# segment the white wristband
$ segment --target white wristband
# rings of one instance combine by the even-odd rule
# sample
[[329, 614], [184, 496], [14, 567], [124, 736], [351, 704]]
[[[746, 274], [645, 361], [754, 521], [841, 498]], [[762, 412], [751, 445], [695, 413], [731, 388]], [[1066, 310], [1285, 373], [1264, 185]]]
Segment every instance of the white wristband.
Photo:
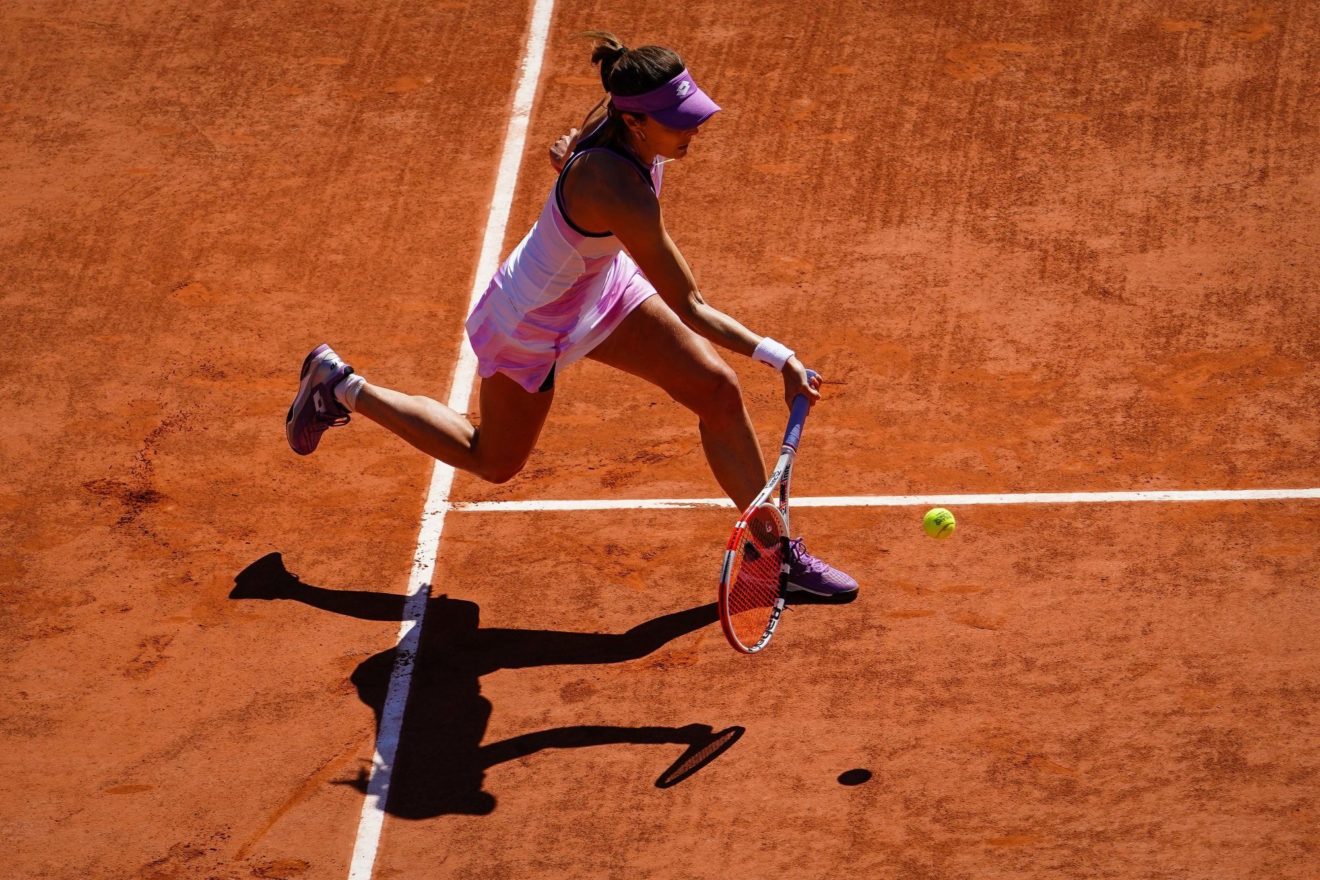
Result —
[[782, 371], [789, 358], [793, 357], [795, 352], [779, 342], [767, 336], [762, 339], [758, 344], [752, 355], [754, 360], [770, 365], [777, 370]]

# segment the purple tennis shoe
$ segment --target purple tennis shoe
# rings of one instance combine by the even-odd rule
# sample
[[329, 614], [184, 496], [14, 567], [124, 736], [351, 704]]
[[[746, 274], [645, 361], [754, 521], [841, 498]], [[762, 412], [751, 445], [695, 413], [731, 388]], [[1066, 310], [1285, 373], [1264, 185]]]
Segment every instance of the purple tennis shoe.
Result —
[[338, 402], [334, 395], [335, 386], [354, 371], [326, 344], [321, 344], [311, 351], [305, 359], [301, 369], [299, 390], [286, 418], [286, 435], [291, 448], [299, 455], [310, 455], [317, 447], [322, 435], [327, 429], [344, 425], [350, 421], [349, 411]]
[[848, 595], [858, 590], [858, 583], [851, 577], [809, 554], [806, 550], [801, 537], [790, 541], [788, 590], [806, 592], [818, 596], [835, 598]]

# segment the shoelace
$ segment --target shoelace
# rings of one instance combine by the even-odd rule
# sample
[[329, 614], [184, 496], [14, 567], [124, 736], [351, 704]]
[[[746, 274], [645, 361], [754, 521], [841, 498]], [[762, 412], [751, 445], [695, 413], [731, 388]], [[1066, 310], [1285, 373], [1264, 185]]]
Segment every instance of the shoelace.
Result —
[[312, 426], [316, 429], [323, 430], [333, 427], [342, 427], [350, 422], [350, 412], [333, 396], [333, 392], [328, 392], [325, 396], [332, 408], [331, 412], [313, 411], [312, 416]]
[[831, 570], [829, 566], [808, 553], [805, 548], [803, 539], [797, 538], [790, 541], [794, 564], [798, 567], [814, 573], [827, 574]]

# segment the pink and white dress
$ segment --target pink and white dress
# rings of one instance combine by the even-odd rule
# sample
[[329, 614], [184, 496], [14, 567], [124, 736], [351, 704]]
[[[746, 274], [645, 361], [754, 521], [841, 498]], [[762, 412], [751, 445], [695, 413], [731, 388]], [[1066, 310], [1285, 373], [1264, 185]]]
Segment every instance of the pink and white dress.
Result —
[[486, 378], [500, 371], [531, 393], [551, 388], [555, 373], [584, 356], [605, 339], [635, 307], [656, 292], [614, 234], [591, 234], [575, 226], [564, 213], [561, 189], [565, 175], [579, 156], [604, 149], [630, 161], [659, 195], [663, 169], [660, 163], [648, 168], [631, 155], [612, 148], [591, 145], [599, 129], [583, 140], [565, 165], [536, 223], [498, 270], [465, 324], [478, 361], [479, 376]]

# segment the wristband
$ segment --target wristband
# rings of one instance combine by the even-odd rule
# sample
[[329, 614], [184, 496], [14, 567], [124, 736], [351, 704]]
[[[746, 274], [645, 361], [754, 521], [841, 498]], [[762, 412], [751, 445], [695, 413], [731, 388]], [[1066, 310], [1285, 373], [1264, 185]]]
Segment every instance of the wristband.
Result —
[[789, 358], [793, 357], [795, 352], [779, 342], [767, 336], [762, 339], [758, 344], [752, 355], [754, 360], [770, 365], [777, 370], [782, 371]]

